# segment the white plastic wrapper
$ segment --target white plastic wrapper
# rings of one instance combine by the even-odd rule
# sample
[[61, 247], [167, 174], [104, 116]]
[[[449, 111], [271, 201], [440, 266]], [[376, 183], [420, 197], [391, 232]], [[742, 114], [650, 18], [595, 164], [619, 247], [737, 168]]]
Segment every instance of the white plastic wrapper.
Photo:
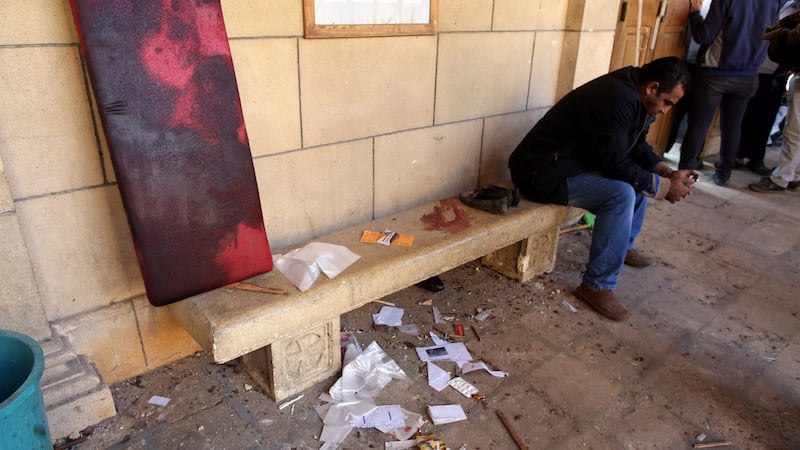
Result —
[[393, 379], [409, 380], [407, 376], [395, 361], [390, 358], [376, 342], [372, 342], [360, 355], [343, 367], [341, 378], [330, 388], [329, 393], [336, 403], [360, 401], [359, 400], [371, 401], [375, 395]]
[[325, 273], [328, 278], [333, 279], [361, 257], [343, 246], [332, 244], [313, 242], [301, 248], [293, 250], [283, 255], [275, 261], [276, 268], [300, 290], [304, 292], [309, 289], [319, 276], [320, 272]]
[[323, 420], [324, 426], [319, 440], [325, 443], [322, 448], [338, 448], [333, 446], [343, 440], [355, 425], [367, 415], [374, 412], [378, 407], [374, 404], [373, 397], [393, 379], [408, 380], [407, 376], [404, 372], [382, 349], [376, 342], [373, 342], [352, 360], [346, 362], [342, 370], [342, 375], [329, 391], [329, 395], [319, 396], [322, 400], [329, 403], [317, 408], [317, 412]]

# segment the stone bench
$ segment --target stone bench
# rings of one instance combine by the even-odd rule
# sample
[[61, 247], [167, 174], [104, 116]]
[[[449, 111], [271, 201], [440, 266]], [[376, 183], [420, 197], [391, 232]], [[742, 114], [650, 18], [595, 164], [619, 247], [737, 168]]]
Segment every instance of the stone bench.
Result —
[[[289, 295], [275, 295], [222, 287], [167, 306], [174, 316], [217, 363], [224, 363], [240, 357], [244, 368], [276, 401], [280, 401], [338, 373], [341, 368], [340, 335], [340, 315], [451, 269], [480, 258], [484, 265], [521, 282], [553, 269], [559, 229], [566, 216], [567, 207], [534, 203], [523, 200], [505, 215], [495, 215], [468, 207], [455, 198], [448, 198], [315, 238], [310, 241], [343, 245], [361, 257], [332, 281], [322, 274], [307, 292], [301, 292], [277, 270], [251, 278], [245, 282], [267, 287], [288, 290]], [[413, 236], [413, 247], [360, 243], [359, 238], [364, 230], [381, 231], [386, 229]], [[304, 242], [291, 248], [302, 248]]]

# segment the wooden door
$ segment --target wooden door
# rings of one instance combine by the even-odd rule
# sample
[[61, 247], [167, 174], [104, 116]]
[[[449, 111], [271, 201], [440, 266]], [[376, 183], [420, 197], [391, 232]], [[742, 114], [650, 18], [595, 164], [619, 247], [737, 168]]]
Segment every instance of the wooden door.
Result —
[[[685, 57], [685, 26], [688, 16], [689, 2], [685, 0], [641, 0], [641, 20], [639, 24], [639, 0], [622, 0], [610, 66], [610, 70], [632, 65], [642, 65], [654, 59], [666, 56]], [[670, 127], [671, 112], [663, 117], [658, 118], [652, 125], [647, 138], [657, 154], [663, 154]], [[637, 24], [639, 30], [637, 43]]]

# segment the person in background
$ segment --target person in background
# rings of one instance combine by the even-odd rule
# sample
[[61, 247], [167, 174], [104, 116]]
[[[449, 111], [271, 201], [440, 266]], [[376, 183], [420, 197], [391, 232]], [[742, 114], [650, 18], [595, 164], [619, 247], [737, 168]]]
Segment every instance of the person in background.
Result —
[[[793, 16], [788, 16], [781, 20], [791, 17], [796, 18], [789, 26], [785, 26], [779, 21], [772, 32], [768, 33], [765, 37], [769, 42], [769, 57], [784, 67], [788, 67], [794, 72], [789, 83], [788, 94], [789, 98], [786, 120], [783, 133], [783, 144], [778, 165], [770, 176], [748, 186], [752, 191], [763, 193], [782, 192], [788, 189], [794, 191], [800, 188], [800, 98], [798, 93], [800, 85], [797, 80], [800, 69], [800, 20]], [[800, 2], [796, 0], [787, 5], [796, 14]]]
[[[784, 99], [789, 72], [784, 68], [767, 56], [759, 69], [758, 80], [758, 90], [748, 103], [742, 123], [740, 143], [735, 168], [746, 167], [756, 174], [764, 176], [770, 174], [772, 170], [764, 162], [766, 148], [770, 140], [778, 112]], [[795, 11], [794, 0], [788, 0], [780, 9], [777, 19], [779, 20]]]
[[[670, 129], [663, 153], [668, 153], [672, 148], [676, 142], [682, 142], [686, 129], [687, 119], [689, 107], [691, 103], [692, 94], [691, 90], [685, 93], [684, 97], [673, 107], [671, 115]], [[690, 76], [694, 75], [697, 59], [697, 54], [700, 46], [691, 36], [691, 32], [689, 28], [689, 23], [687, 20], [685, 37], [686, 43], [686, 61]], [[712, 0], [704, 0], [700, 13], [704, 18], [707, 13]]]
[[705, 137], [717, 107], [720, 107], [720, 120], [721, 136], [720, 153], [713, 179], [716, 184], [723, 186], [728, 184], [738, 151], [742, 119], [749, 99], [755, 94], [758, 84], [757, 70], [766, 56], [767, 45], [760, 37], [778, 15], [779, 0], [713, 0], [705, 19], [700, 13], [703, 0], [690, 0], [689, 20], [692, 36], [700, 45], [697, 68], [693, 81], [693, 96], [690, 108], [687, 131], [681, 147], [679, 169], [702, 169], [702, 163], [699, 159]]
[[771, 130], [785, 93], [788, 74], [783, 71], [778, 70], [778, 64], [767, 57], [759, 69], [758, 80], [758, 88], [755, 95], [749, 100], [742, 120], [740, 141], [734, 168], [747, 168], [754, 173], [764, 176], [770, 174], [772, 170], [764, 162], [767, 144], [770, 138]]
[[584, 209], [595, 215], [589, 258], [581, 285], [575, 291], [576, 296], [603, 315], [613, 320], [624, 320], [630, 313], [614, 293], [618, 276], [625, 264], [635, 267], [646, 267], [653, 263], [652, 259], [636, 250], [634, 244], [644, 222], [648, 197], [663, 198], [675, 203], [690, 194], [697, 173], [692, 170], [673, 170], [655, 154], [645, 138], [653, 120], [677, 103], [689, 87], [690, 77], [685, 63], [677, 56], [657, 59], [640, 67], [626, 67], [597, 78], [575, 89], [559, 100], [527, 134], [509, 157], [508, 165], [514, 185], [524, 197], [537, 202], [562, 204]]

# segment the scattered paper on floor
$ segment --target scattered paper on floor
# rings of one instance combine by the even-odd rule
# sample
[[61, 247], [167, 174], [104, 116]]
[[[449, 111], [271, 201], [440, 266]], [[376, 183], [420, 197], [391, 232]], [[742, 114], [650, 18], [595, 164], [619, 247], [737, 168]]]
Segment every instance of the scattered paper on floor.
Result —
[[462, 408], [459, 404], [451, 404], [449, 405], [432, 405], [428, 406], [428, 413], [434, 425], [438, 425], [456, 422], [467, 419], [466, 415]]
[[431, 387], [440, 392], [446, 388], [451, 378], [449, 373], [432, 362], [428, 360], [427, 364], [428, 376], [428, 383]]
[[398, 327], [402, 325], [402, 318], [404, 314], [404, 309], [402, 308], [387, 306], [383, 306], [378, 313], [372, 315], [374, 324], [377, 325], [384, 325]]

